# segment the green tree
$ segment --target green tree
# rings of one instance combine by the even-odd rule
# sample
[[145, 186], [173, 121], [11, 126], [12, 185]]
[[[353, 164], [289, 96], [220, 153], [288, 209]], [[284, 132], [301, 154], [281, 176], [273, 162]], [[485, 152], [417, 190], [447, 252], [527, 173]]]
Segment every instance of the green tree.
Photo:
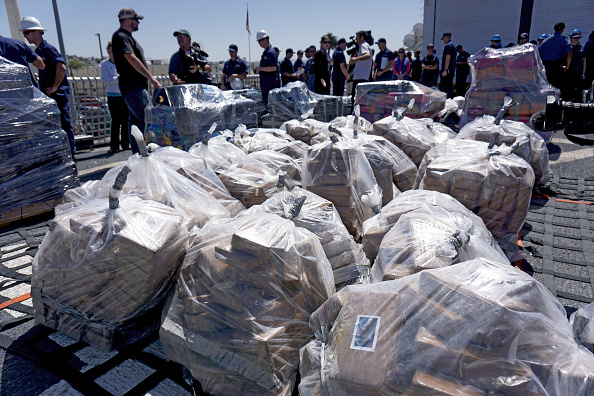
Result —
[[325, 35], [328, 36], [330, 40], [330, 49], [333, 49], [337, 47], [337, 43], [338, 39], [335, 35], [330, 32]]
[[73, 71], [81, 69], [89, 67], [88, 66], [88, 65], [80, 59], [75, 57], [68, 57], [68, 66], [70, 70], [70, 75], [73, 75]]

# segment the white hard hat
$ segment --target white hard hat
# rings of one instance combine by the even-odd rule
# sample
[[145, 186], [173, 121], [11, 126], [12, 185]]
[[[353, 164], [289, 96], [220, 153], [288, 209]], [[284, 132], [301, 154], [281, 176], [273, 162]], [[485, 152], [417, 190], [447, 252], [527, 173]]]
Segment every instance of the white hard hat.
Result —
[[269, 38], [269, 37], [268, 33], [264, 30], [260, 30], [259, 32], [258, 30], [256, 37], [257, 41], [261, 41], [260, 40], [265, 38]]
[[21, 21], [21, 26], [19, 30], [23, 31], [26, 30], [38, 30], [45, 31], [48, 29], [43, 28], [39, 20], [34, 17], [23, 17]]

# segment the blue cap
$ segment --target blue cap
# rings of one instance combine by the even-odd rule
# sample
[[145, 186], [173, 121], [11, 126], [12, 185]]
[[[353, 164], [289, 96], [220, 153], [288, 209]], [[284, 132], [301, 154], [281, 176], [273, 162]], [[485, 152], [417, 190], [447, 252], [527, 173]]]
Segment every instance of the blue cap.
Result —
[[337, 41], [337, 45], [339, 45], [343, 43], [346, 43], [346, 39], [345, 38], [341, 38]]
[[501, 41], [501, 39], [500, 34], [496, 34], [492, 37], [491, 41]]
[[551, 35], [547, 33], [544, 33], [538, 38], [543, 40], [549, 37]]
[[570, 37], [582, 37], [582, 33], [580, 29], [575, 29], [570, 33]]

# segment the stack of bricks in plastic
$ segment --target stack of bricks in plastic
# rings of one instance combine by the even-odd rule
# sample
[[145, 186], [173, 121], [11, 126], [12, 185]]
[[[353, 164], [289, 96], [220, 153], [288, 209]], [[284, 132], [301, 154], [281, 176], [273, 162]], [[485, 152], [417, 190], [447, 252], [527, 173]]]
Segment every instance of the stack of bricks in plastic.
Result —
[[408, 106], [411, 99], [416, 100], [413, 108], [408, 112], [408, 116], [413, 118], [434, 117], [444, 108], [447, 94], [414, 82], [408, 81], [395, 80], [383, 82], [363, 83], [357, 85], [354, 105], [360, 105], [361, 112], [361, 116], [373, 123], [392, 114], [395, 108]]
[[512, 98], [514, 105], [509, 110], [509, 119], [528, 123], [532, 115], [538, 111], [545, 109], [547, 95], [557, 95], [557, 90], [548, 83], [537, 47], [531, 44], [525, 44], [508, 48], [501, 49], [485, 48], [474, 55], [469, 60], [472, 73], [472, 84], [466, 95], [463, 118], [463, 122], [472, 120], [486, 114], [496, 116], [504, 99], [507, 95]]

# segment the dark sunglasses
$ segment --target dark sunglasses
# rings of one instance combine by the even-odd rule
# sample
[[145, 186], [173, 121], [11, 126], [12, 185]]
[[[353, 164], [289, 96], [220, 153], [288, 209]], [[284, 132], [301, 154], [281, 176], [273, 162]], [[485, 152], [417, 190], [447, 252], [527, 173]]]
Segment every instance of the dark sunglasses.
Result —
[[24, 30], [23, 35], [26, 36], [33, 32], [34, 31], [25, 31]]
[[324, 41], [321, 43], [326, 44], [330, 44], [330, 41]]
[[406, 52], [402, 51], [397, 52], [400, 54], [404, 54]]

